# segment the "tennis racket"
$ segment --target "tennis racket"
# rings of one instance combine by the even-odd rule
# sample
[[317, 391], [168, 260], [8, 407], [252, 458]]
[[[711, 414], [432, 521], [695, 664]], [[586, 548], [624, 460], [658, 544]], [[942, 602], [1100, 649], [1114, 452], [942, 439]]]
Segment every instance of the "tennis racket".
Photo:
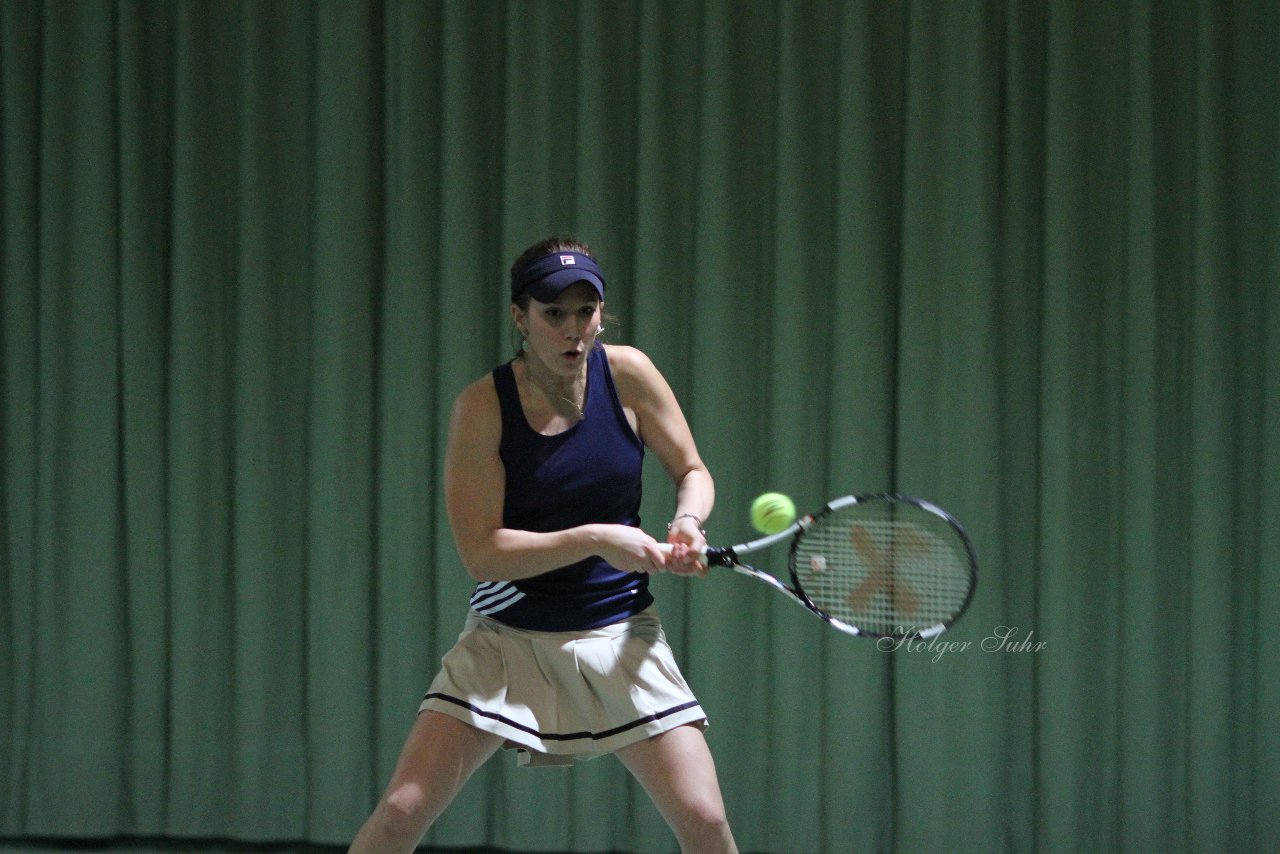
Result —
[[[816, 513], [804, 516], [781, 532], [727, 548], [706, 547], [704, 557], [709, 566], [727, 567], [772, 586], [839, 630], [855, 636], [926, 639], [938, 635], [962, 616], [973, 597], [977, 581], [977, 560], [971, 541], [959, 522], [947, 512], [921, 499], [887, 494], [837, 497]], [[791, 537], [789, 564], [791, 585], [742, 562], [741, 556], [771, 547]]]

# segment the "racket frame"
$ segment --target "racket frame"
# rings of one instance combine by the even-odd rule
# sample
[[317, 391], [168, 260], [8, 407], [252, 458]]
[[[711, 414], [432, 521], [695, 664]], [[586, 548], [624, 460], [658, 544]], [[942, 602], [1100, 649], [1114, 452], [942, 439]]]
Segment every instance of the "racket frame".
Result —
[[[762, 582], [778, 590], [838, 630], [856, 636], [873, 638], [918, 639], [925, 640], [937, 636], [956, 622], [967, 610], [975, 595], [978, 580], [976, 553], [967, 533], [956, 518], [938, 506], [922, 499], [891, 493], [868, 493], [838, 497], [827, 502], [822, 509], [799, 518], [782, 531], [730, 547], [707, 547], [702, 550], [708, 566], [725, 567]], [[796, 553], [804, 535], [812, 525], [826, 515], [853, 505], [873, 502], [891, 502], [911, 505], [937, 516], [948, 524], [958, 536], [966, 551], [970, 582], [964, 601], [949, 619], [924, 627], [901, 632], [877, 632], [858, 627], [831, 615], [814, 603], [804, 591], [796, 570]], [[742, 562], [741, 556], [766, 549], [790, 538], [791, 542], [788, 558], [788, 567], [792, 587], [773, 575]]]

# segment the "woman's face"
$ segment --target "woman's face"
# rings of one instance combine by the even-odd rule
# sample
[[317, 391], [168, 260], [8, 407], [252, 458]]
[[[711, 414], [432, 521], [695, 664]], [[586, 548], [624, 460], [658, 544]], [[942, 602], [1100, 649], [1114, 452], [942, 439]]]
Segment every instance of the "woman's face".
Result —
[[581, 371], [600, 331], [602, 302], [594, 288], [588, 282], [578, 282], [568, 288], [553, 302], [542, 303], [530, 297], [527, 313], [514, 304], [512, 308], [513, 319], [526, 335], [528, 352], [557, 374], [571, 376]]

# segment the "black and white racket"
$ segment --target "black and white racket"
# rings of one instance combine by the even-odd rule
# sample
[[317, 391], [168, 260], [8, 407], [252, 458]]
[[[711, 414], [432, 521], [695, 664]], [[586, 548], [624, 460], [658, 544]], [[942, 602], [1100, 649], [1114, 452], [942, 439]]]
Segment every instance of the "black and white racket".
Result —
[[[731, 568], [777, 589], [841, 631], [862, 637], [931, 638], [948, 628], [963, 614], [973, 597], [977, 581], [977, 561], [971, 541], [959, 522], [944, 510], [919, 499], [887, 494], [837, 497], [819, 511], [802, 517], [781, 532], [727, 548], [707, 547], [704, 552], [707, 565]], [[791, 537], [789, 564], [792, 585], [742, 562], [740, 556], [772, 546]]]

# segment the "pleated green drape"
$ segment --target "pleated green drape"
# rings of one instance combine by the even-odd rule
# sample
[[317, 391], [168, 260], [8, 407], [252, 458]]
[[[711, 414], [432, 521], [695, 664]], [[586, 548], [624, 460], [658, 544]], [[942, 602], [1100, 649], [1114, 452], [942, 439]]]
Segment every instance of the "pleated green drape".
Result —
[[[549, 232], [573, 231], [595, 247], [608, 271], [616, 339], [644, 347], [680, 395], [720, 491], [712, 540], [742, 540], [751, 496], [777, 488], [811, 509], [838, 493], [893, 490], [928, 497], [953, 511], [974, 535], [983, 573], [973, 609], [940, 645], [887, 648], [837, 635], [765, 589], [732, 575], [654, 583], [682, 665], [713, 719], [709, 735], [740, 847], [750, 852], [1266, 851], [1280, 836], [1280, 668], [1267, 643], [1280, 600], [1280, 6], [1246, 0], [1102, 3], [659, 0], [580, 2], [11, 2], [0, 3], [0, 276], [0, 839], [206, 838], [343, 844], [385, 784], [426, 683], [460, 627], [470, 586], [443, 522], [439, 473], [450, 402], [463, 385], [510, 354], [503, 272], [518, 249]], [[665, 853], [675, 844], [645, 795], [609, 757], [569, 771], [519, 770], [505, 757], [486, 765], [427, 837], [428, 846]], [[660, 532], [673, 496], [656, 467], [646, 474], [645, 527]]]

